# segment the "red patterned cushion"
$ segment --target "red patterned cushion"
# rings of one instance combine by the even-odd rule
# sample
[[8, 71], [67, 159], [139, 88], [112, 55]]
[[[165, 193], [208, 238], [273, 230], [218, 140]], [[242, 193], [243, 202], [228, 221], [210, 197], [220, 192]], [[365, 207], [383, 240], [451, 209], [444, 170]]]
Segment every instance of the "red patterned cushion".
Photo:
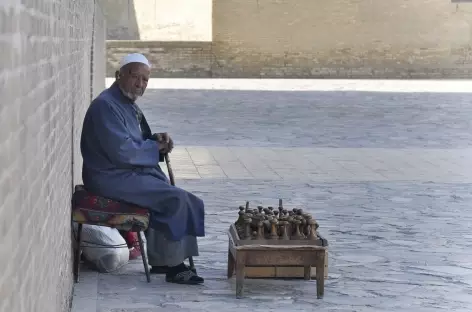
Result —
[[113, 227], [125, 231], [143, 231], [148, 228], [149, 220], [149, 213], [147, 209], [135, 205], [113, 200], [93, 194], [87, 191], [82, 185], [77, 185], [73, 197], [73, 211], [72, 213], [73, 221], [80, 223], [90, 224]]

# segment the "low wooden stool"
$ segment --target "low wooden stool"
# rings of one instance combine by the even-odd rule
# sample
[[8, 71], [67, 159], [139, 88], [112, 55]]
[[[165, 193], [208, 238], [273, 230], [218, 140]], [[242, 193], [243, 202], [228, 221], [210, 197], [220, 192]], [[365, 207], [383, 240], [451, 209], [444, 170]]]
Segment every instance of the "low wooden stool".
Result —
[[140, 232], [144, 232], [148, 228], [149, 222], [149, 213], [147, 209], [130, 204], [102, 197], [91, 193], [86, 190], [83, 185], [76, 185], [72, 200], [72, 221], [78, 223], [78, 228], [76, 240], [77, 247], [74, 259], [74, 274], [76, 284], [79, 280], [80, 260], [82, 240], [81, 233], [83, 224], [87, 224], [110, 227], [123, 231], [137, 232], [142, 258], [147, 280], [150, 283], [150, 274], [149, 270], [143, 242]]
[[242, 298], [245, 275], [245, 266], [304, 266], [304, 280], [311, 280], [311, 267], [316, 267], [317, 295], [318, 300], [324, 296], [324, 271], [325, 265], [326, 247], [318, 245], [318, 241], [296, 240], [265, 240], [261, 241], [255, 240], [241, 240], [233, 223], [228, 231], [229, 241], [227, 277], [231, 278], [236, 270], [236, 298]]

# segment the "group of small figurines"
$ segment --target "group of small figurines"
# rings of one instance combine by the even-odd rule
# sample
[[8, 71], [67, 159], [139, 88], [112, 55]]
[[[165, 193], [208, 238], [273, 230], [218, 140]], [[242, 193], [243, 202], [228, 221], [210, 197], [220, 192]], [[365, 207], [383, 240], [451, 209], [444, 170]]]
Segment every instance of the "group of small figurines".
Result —
[[249, 209], [249, 202], [246, 202], [246, 207], [242, 206], [239, 207], [239, 217], [235, 224], [236, 229], [241, 240], [314, 240], [318, 239], [318, 235], [317, 230], [319, 226], [315, 219], [308, 213], [303, 212], [303, 210], [295, 208], [291, 210], [284, 209], [282, 205], [282, 200], [279, 200], [279, 206], [277, 210], [272, 207], [265, 208], [262, 206], [257, 206], [257, 209]]

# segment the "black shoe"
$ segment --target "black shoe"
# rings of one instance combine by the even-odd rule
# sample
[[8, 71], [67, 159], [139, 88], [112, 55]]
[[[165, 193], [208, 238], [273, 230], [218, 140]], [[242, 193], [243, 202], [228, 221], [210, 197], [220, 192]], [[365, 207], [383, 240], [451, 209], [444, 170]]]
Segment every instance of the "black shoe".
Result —
[[180, 265], [170, 268], [168, 273], [166, 273], [166, 282], [181, 284], [196, 285], [204, 283], [204, 279], [198, 276], [194, 271], [189, 269], [186, 265], [182, 263]]
[[196, 269], [195, 267], [191, 268], [187, 266], [188, 269], [194, 273], [197, 274]]
[[[169, 267], [167, 266], [152, 266], [150, 270], [150, 273], [153, 274], [165, 274], [169, 272]], [[194, 273], [196, 274], [196, 269], [194, 268], [192, 268], [186, 267]]]

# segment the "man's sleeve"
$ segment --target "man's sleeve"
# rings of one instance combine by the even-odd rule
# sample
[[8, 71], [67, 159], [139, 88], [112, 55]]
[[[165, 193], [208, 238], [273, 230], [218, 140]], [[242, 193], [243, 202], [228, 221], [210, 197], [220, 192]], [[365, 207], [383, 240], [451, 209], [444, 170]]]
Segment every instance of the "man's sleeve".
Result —
[[121, 167], [134, 167], [138, 166], [145, 167], [155, 167], [159, 161], [159, 147], [158, 142], [150, 140], [135, 140], [130, 137], [129, 132], [125, 125], [125, 118], [108, 103], [102, 100], [100, 103], [96, 103], [93, 118], [94, 131], [101, 145], [111, 162]]
[[[147, 139], [152, 140], [157, 142], [157, 137], [154, 136], [156, 135], [153, 135], [149, 125], [144, 115], [145, 114], [142, 115], [141, 126], [142, 130], [144, 139]], [[165, 155], [163, 154], [159, 154], [159, 162], [164, 162], [165, 160]]]

